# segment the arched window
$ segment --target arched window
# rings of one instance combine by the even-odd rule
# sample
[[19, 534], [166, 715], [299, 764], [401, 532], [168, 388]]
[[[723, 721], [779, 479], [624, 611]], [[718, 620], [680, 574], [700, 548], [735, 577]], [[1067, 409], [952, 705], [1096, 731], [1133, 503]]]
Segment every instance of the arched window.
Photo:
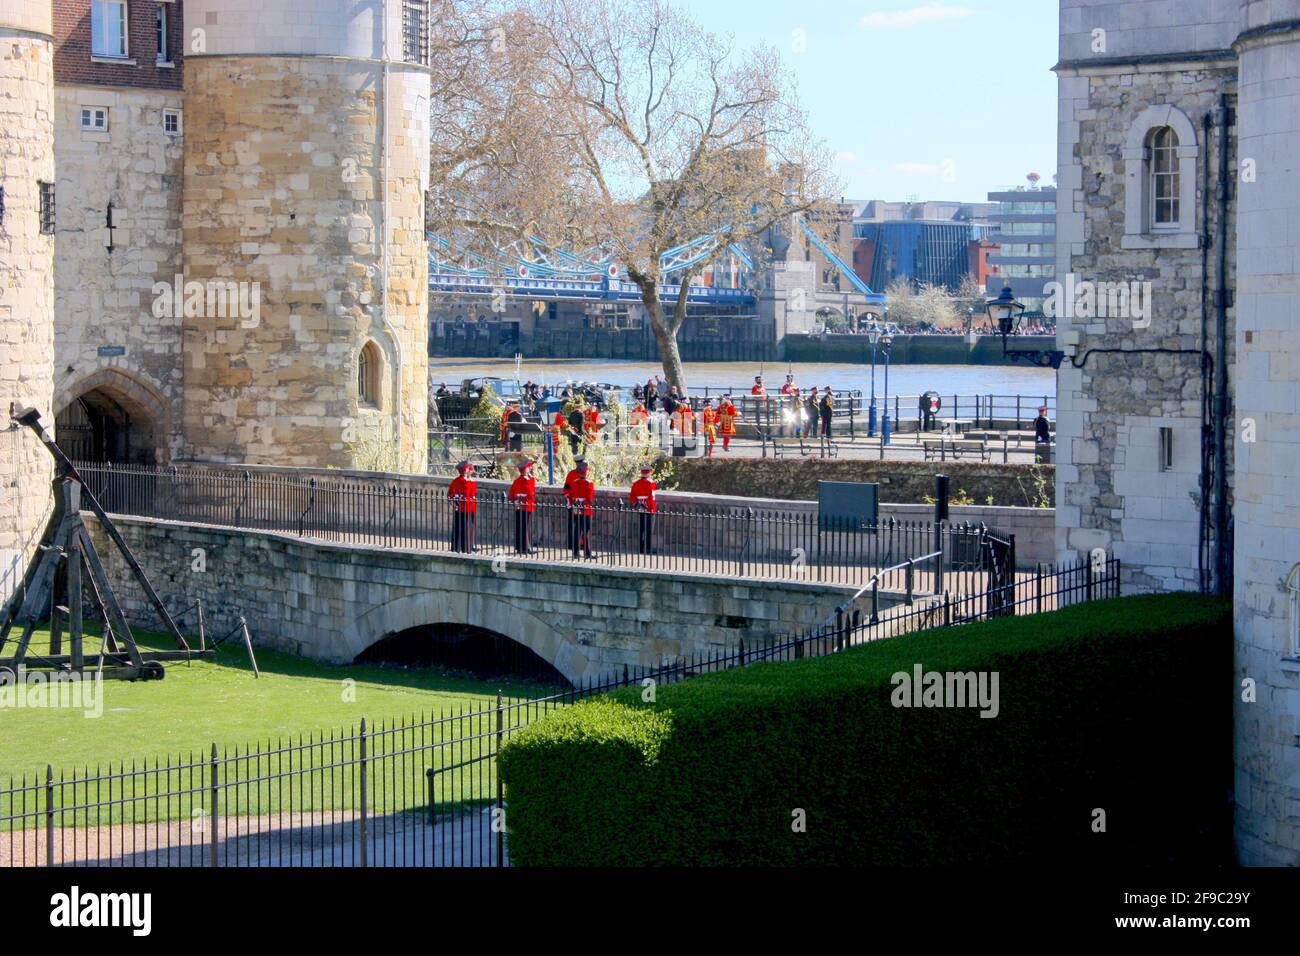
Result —
[[1136, 118], [1129, 131], [1122, 154], [1125, 166], [1125, 192], [1123, 249], [1163, 248], [1195, 249], [1201, 239], [1196, 231], [1196, 195], [1197, 163], [1200, 147], [1195, 126], [1187, 115], [1171, 104], [1150, 106]]
[[1170, 126], [1156, 127], [1147, 136], [1147, 167], [1149, 203], [1149, 222], [1152, 230], [1178, 229], [1181, 220], [1180, 197], [1180, 173], [1178, 159], [1178, 136]]
[[377, 409], [380, 405], [382, 358], [379, 350], [374, 342], [367, 342], [360, 351], [357, 362], [357, 387], [359, 404]]

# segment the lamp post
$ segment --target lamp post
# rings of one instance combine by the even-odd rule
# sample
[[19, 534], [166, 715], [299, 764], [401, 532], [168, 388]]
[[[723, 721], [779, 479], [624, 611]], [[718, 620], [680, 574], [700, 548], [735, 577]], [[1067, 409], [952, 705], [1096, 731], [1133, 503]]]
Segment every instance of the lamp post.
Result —
[[868, 412], [868, 438], [876, 437], [877, 413], [875, 387], [875, 375], [877, 355], [877, 347], [881, 332], [876, 323], [876, 315], [872, 313], [870, 323], [867, 327], [865, 333], [871, 347], [871, 378], [870, 401]]
[[1002, 337], [1003, 355], [1013, 362], [1017, 362], [1023, 359], [1041, 367], [1059, 369], [1064, 357], [1064, 352], [1059, 350], [1008, 350], [1007, 345], [1007, 338], [1014, 333], [1025, 312], [1025, 305], [1016, 299], [1009, 285], [1003, 287], [999, 296], [986, 302], [986, 312], [995, 331]]
[[891, 422], [888, 401], [888, 378], [893, 336], [887, 331], [880, 339], [880, 345], [883, 351], [885, 361], [883, 402], [884, 408], [882, 420], [881, 443], [881, 456], [883, 459], [883, 450], [885, 446], [890, 444], [891, 432]]

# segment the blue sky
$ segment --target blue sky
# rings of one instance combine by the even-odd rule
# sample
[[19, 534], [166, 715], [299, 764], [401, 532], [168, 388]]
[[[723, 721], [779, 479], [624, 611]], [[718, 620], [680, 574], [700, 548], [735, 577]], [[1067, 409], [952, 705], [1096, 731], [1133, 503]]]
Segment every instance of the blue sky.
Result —
[[764, 42], [778, 48], [797, 75], [801, 99], [810, 111], [814, 128], [837, 155], [837, 166], [849, 199], [928, 199], [984, 201], [989, 190], [1023, 184], [1028, 173], [1036, 171], [1049, 186], [1056, 167], [1056, 81], [1050, 70], [1057, 58], [1058, 0], [679, 0], [708, 30], [732, 34], [741, 48]]

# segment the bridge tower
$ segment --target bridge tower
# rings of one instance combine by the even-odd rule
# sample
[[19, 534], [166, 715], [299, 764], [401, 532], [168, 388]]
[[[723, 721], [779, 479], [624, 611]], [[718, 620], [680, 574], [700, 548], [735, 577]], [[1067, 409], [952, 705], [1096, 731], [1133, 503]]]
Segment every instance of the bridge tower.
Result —
[[183, 431], [188, 453], [199, 459], [275, 464], [423, 470], [427, 446], [427, 254], [423, 223], [429, 152], [428, 3], [405, 0], [269, 0], [233, 5], [222, 0], [186, 0], [183, 275], [185, 278]]
[[1300, 830], [1296, 818], [1300, 800], [1300, 645], [1300, 516], [1297, 512], [1296, 476], [1300, 474], [1300, 308], [1300, 236], [1293, 224], [1300, 220], [1300, 114], [1294, 106], [1300, 68], [1300, 7], [1275, 0], [1245, 0], [1236, 48], [1239, 57], [1238, 120], [1240, 162], [1253, 164], [1256, 181], [1238, 181], [1236, 370], [1236, 426], [1234, 606], [1236, 679], [1254, 681], [1254, 703], [1242, 699], [1245, 688], [1237, 687], [1235, 752], [1238, 854], [1246, 865], [1294, 865], [1300, 858]]
[[0, 601], [7, 597], [19, 580], [41, 534], [51, 502], [50, 483], [53, 461], [30, 429], [8, 429], [10, 405], [39, 408], [49, 429], [53, 427], [54, 215], [54, 102], [52, 14], [51, 0], [5, 0], [0, 7], [0, 365]]

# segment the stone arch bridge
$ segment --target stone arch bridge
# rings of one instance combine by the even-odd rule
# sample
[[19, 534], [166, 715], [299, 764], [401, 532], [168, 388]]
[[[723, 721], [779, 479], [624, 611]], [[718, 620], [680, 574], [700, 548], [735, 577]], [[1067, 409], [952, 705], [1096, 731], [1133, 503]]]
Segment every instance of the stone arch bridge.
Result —
[[[244, 615], [258, 644], [330, 663], [347, 664], [381, 639], [410, 628], [436, 624], [465, 624], [495, 631], [527, 647], [574, 683], [621, 671], [623, 666], [655, 666], [678, 657], [732, 650], [743, 640], [748, 648], [819, 625], [855, 588], [843, 585], [711, 577], [685, 573], [518, 561], [302, 539], [288, 534], [137, 517], [113, 518], [169, 608], [183, 609], [201, 597], [210, 634], [224, 634]], [[146, 627], [156, 626], [150, 609], [116, 552], [104, 545], [102, 527], [87, 519], [128, 617]], [[901, 597], [882, 593], [882, 604], [896, 603]]]

